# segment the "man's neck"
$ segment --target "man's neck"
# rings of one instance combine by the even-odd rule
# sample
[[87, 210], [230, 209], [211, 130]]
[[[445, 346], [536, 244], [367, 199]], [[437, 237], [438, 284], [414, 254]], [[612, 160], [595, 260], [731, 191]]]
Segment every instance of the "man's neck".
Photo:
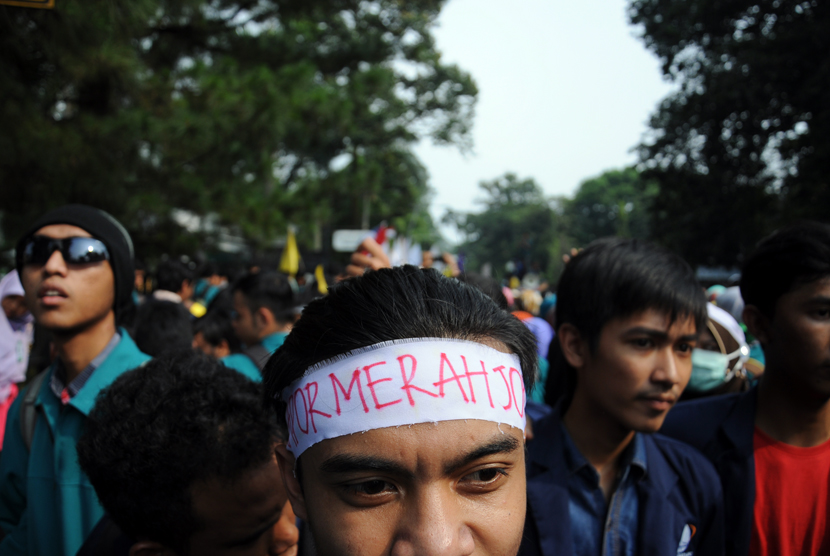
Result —
[[608, 414], [592, 404], [577, 391], [571, 404], [563, 418], [563, 422], [578, 450], [596, 470], [600, 477], [600, 484], [607, 501], [615, 488], [621, 456], [633, 439], [636, 432], [624, 428]]
[[260, 342], [266, 338], [273, 335], [277, 333], [286, 333], [290, 332], [292, 327], [290, 324], [282, 325], [274, 322], [274, 324], [262, 329], [259, 334], [259, 340]]
[[765, 373], [758, 387], [758, 402], [755, 423], [764, 433], [776, 440], [796, 447], [809, 447], [816, 446], [830, 440], [830, 400], [809, 395], [804, 395], [804, 391], [798, 391], [792, 383], [786, 379], [785, 374], [768, 368]]
[[107, 345], [116, 332], [114, 316], [111, 312], [108, 316], [81, 330], [65, 334], [55, 332], [54, 343], [57, 354], [61, 361], [66, 372], [65, 383], [70, 384]]

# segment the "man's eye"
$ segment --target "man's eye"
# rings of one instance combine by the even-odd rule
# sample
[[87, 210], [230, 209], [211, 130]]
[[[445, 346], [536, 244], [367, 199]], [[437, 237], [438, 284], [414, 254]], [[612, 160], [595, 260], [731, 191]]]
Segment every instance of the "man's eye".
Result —
[[649, 348], [654, 346], [653, 341], [649, 338], [635, 338], [631, 340], [631, 344], [638, 348], [642, 348], [644, 349]]
[[375, 496], [396, 491], [395, 486], [388, 482], [378, 479], [370, 480], [348, 485], [348, 489], [356, 493], [369, 496]]
[[830, 308], [822, 308], [814, 311], [814, 317], [820, 320], [825, 320], [830, 319]]
[[684, 343], [679, 344], [677, 347], [677, 351], [684, 353], [690, 353], [694, 347], [692, 344], [684, 342]]
[[492, 468], [487, 468], [476, 471], [465, 476], [463, 480], [466, 482], [471, 483], [489, 484], [495, 482], [503, 476], [507, 476], [506, 470], [502, 468], [494, 467]]

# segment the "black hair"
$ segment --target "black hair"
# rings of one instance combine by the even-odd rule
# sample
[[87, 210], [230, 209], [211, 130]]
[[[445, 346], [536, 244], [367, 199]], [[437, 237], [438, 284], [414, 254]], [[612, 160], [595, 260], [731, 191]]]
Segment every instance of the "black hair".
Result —
[[153, 360], [143, 366], [122, 375], [98, 395], [77, 448], [80, 465], [89, 478], [102, 505], [118, 526], [133, 539], [148, 538], [184, 554], [189, 538], [202, 526], [192, 508], [191, 487], [198, 482], [215, 479], [231, 482], [269, 462], [279, 435], [273, 410], [263, 403], [260, 386], [208, 356], [189, 350]]
[[466, 272], [458, 276], [459, 280], [479, 289], [495, 302], [501, 308], [507, 312], [509, 309], [509, 305], [500, 285], [495, 279], [476, 273]]
[[269, 309], [277, 322], [282, 324], [293, 323], [295, 314], [295, 297], [287, 276], [283, 274], [274, 272], [260, 272], [247, 274], [235, 282], [232, 288], [233, 293], [238, 291], [243, 294], [252, 313], [263, 307]]
[[210, 310], [202, 317], [196, 320], [193, 325], [193, 334], [201, 333], [203, 338], [212, 346], [219, 346], [223, 340], [227, 341], [229, 349], [234, 353], [240, 352], [242, 348], [241, 343], [234, 331], [232, 325], [232, 319], [229, 312], [218, 310]]
[[[557, 290], [556, 317], [556, 332], [565, 322], [573, 325], [587, 342], [590, 350], [595, 351], [603, 327], [612, 319], [625, 318], [650, 309], [669, 315], [671, 324], [679, 318], [692, 317], [698, 331], [702, 330], [707, 320], [706, 299], [692, 269], [683, 259], [664, 249], [640, 240], [616, 238], [605, 238], [593, 242], [568, 262], [560, 279]], [[557, 340], [548, 356], [551, 364], [546, 386], [545, 402], [551, 405], [561, 402], [566, 410], [576, 386], [576, 372], [564, 358], [560, 344]]]
[[502, 343], [519, 358], [527, 392], [532, 390], [537, 363], [536, 344], [531, 331], [516, 318], [501, 309], [481, 291], [433, 270], [405, 266], [368, 272], [362, 276], [342, 281], [331, 288], [328, 295], [310, 302], [282, 345], [269, 360], [264, 370], [265, 393], [275, 405], [281, 425], [285, 426], [285, 406], [277, 394], [301, 376], [312, 365], [361, 348], [388, 341], [410, 338], [448, 338], [477, 341], [491, 339]]
[[201, 278], [209, 278], [215, 275], [219, 275], [219, 266], [217, 262], [211, 261], [207, 261], [199, 268], [198, 275]]
[[191, 347], [193, 335], [190, 312], [181, 304], [175, 302], [149, 299], [139, 307], [136, 317], [133, 332], [133, 338], [138, 348], [143, 352], [152, 356], [157, 356], [167, 351], [179, 349], [187, 349]]
[[155, 289], [176, 292], [181, 290], [183, 282], [188, 281], [193, 282], [195, 275], [185, 264], [178, 260], [174, 259], [169, 259], [159, 264], [156, 273], [156, 280]]
[[773, 317], [778, 299], [783, 295], [805, 284], [830, 276], [830, 226], [822, 223], [807, 221], [784, 228], [773, 233], [762, 240], [744, 265], [740, 282], [741, 295], [746, 305], [754, 305], [766, 316]]

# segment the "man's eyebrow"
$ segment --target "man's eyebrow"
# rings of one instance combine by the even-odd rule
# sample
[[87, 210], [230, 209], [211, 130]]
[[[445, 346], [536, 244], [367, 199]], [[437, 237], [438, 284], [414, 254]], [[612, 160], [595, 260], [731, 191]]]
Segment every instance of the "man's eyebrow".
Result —
[[501, 438], [478, 447], [474, 449], [470, 452], [458, 458], [444, 467], [444, 474], [451, 475], [459, 469], [480, 459], [491, 455], [511, 453], [519, 448], [520, 443], [515, 437], [506, 435]]
[[[668, 339], [668, 334], [666, 331], [643, 326], [635, 327], [625, 330], [623, 334], [627, 336], [630, 335], [646, 335], [654, 337], [664, 341]], [[682, 341], [694, 341], [699, 339], [700, 333], [694, 333], [681, 336], [678, 339]]]
[[413, 472], [396, 462], [377, 457], [351, 454], [339, 454], [327, 459], [321, 464], [320, 468], [321, 472], [336, 474], [360, 472], [377, 472], [395, 475], [412, 480], [416, 477]]
[[646, 335], [663, 338], [667, 338], [668, 334], [666, 331], [658, 329], [648, 327], [644, 326], [636, 326], [638, 327], [633, 327], [624, 331], [624, 335]]

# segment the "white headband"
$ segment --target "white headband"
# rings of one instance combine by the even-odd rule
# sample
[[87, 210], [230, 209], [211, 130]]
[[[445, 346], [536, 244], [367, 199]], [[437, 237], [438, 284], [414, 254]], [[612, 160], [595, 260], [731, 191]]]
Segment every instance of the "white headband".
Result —
[[283, 391], [282, 398], [287, 405], [286, 416], [289, 435], [287, 447], [297, 458], [310, 447], [320, 441], [375, 429], [422, 423], [468, 419], [484, 420], [504, 424], [524, 430], [526, 393], [519, 360], [516, 355], [504, 353], [479, 343], [454, 339], [418, 338], [376, 344], [315, 365]]

